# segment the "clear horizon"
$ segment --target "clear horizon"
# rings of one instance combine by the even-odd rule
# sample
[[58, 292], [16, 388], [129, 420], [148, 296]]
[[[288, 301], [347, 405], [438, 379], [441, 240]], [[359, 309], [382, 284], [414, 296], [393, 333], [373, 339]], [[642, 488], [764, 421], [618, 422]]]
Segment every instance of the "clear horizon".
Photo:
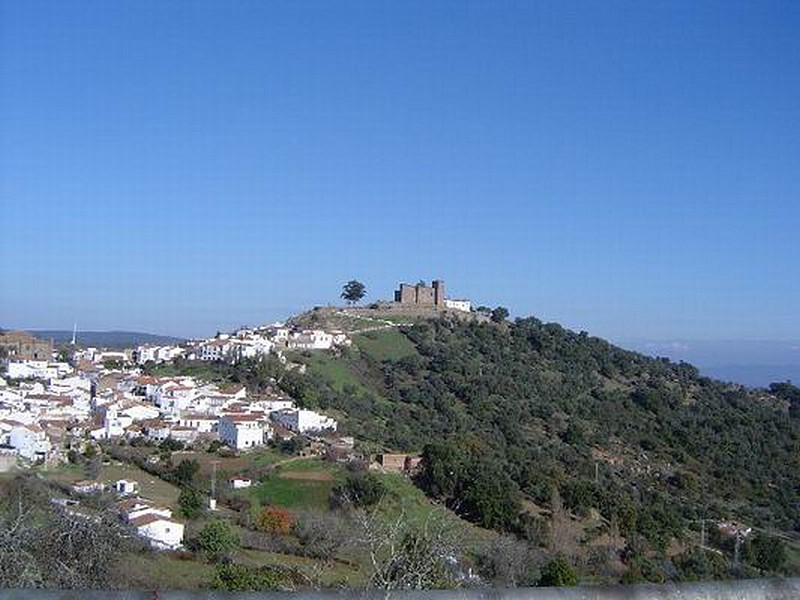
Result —
[[800, 243], [800, 60], [800, 4], [740, 2], [595, 5], [575, 2], [507, 3], [367, 3], [77, 2], [8, 2], [0, 5], [0, 193], [2, 204], [0, 326], [53, 329], [128, 330], [194, 337], [242, 325], [272, 321], [313, 306], [337, 302], [342, 283], [355, 277], [368, 285], [367, 302], [389, 298], [398, 281], [443, 278], [450, 294], [615, 340], [800, 340]]

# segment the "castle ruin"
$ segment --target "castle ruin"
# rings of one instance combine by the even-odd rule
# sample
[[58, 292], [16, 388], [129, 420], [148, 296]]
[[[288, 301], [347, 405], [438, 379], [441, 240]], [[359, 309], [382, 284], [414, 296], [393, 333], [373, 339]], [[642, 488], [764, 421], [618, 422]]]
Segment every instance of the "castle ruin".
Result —
[[395, 302], [406, 305], [413, 305], [435, 307], [444, 309], [446, 307], [445, 300], [445, 290], [444, 281], [440, 280], [433, 280], [431, 286], [427, 286], [424, 282], [414, 285], [402, 283], [399, 286], [394, 295]]

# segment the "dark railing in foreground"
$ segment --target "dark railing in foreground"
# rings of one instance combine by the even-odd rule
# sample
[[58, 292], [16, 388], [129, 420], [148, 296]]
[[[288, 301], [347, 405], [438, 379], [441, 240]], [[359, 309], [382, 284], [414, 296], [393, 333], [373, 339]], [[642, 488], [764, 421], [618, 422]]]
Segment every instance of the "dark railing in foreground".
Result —
[[403, 600], [605, 600], [800, 600], [800, 578], [760, 579], [714, 582], [655, 585], [592, 586], [566, 588], [521, 588], [511, 589], [481, 588], [427, 591], [397, 591], [389, 592], [378, 590], [307, 591], [290, 593], [274, 592], [154, 591], [112, 591], [40, 590], [34, 589], [0, 590], [0, 600], [250, 600], [374, 600], [390, 598]]

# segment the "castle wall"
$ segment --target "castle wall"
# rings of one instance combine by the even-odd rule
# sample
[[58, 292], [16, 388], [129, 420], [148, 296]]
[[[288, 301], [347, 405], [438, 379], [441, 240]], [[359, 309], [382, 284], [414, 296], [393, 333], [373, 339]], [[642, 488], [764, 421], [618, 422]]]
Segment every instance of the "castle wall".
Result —
[[415, 286], [411, 286], [407, 284], [401, 284], [399, 290], [395, 293], [395, 297], [396, 301], [406, 304], [415, 304], [417, 301], [417, 291]]
[[435, 305], [435, 296], [433, 288], [425, 286], [417, 286], [416, 289], [417, 292], [416, 303], [422, 305]]
[[443, 308], [446, 306], [445, 299], [445, 292], [444, 281], [440, 280], [435, 280], [431, 283], [433, 283], [434, 300], [434, 304], [438, 307]]
[[445, 309], [446, 308], [445, 297], [445, 289], [443, 280], [434, 280], [431, 287], [423, 284], [413, 285], [401, 283], [398, 290], [395, 291], [394, 296], [395, 302], [407, 305], [415, 305]]

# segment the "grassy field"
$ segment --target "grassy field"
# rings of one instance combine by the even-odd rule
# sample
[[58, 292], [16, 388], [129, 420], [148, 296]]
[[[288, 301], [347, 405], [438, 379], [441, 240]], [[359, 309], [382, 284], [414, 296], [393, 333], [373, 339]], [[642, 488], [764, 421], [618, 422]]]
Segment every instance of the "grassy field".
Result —
[[251, 487], [246, 491], [252, 499], [260, 504], [268, 504], [281, 506], [291, 510], [300, 510], [311, 509], [324, 511], [328, 509], [331, 491], [338, 481], [344, 477], [342, 468], [317, 458], [294, 460], [278, 466], [275, 472], [267, 477], [260, 483]]
[[417, 354], [416, 348], [413, 344], [403, 333], [396, 329], [388, 329], [358, 334], [353, 336], [354, 343], [362, 352], [371, 358], [379, 362], [387, 360], [397, 360]]
[[363, 572], [358, 566], [337, 561], [326, 563], [315, 559], [293, 555], [248, 549], [242, 549], [237, 552], [237, 560], [242, 563], [254, 566], [266, 565], [287, 568], [295, 568], [311, 579], [317, 579], [324, 587], [334, 587], [346, 583], [350, 586], [359, 585], [364, 577]]
[[309, 371], [313, 374], [319, 374], [335, 388], [342, 392], [346, 386], [352, 386], [361, 391], [367, 391], [362, 382], [349, 365], [346, 360], [334, 357], [327, 353], [318, 352], [301, 359], [308, 367]]
[[198, 560], [182, 560], [169, 553], [155, 552], [148, 554], [132, 554], [127, 556], [123, 568], [130, 587], [134, 589], [161, 590], [197, 590], [206, 587], [214, 572], [214, 566]]
[[[177, 501], [179, 491], [177, 487], [157, 477], [146, 472], [134, 465], [113, 462], [107, 465], [102, 465], [97, 481], [112, 485], [117, 480], [124, 479], [138, 481], [140, 489], [140, 495], [157, 503], [174, 507]], [[74, 465], [66, 464], [53, 470], [41, 472], [45, 478], [65, 483], [72, 483], [86, 478], [83, 468]]]

